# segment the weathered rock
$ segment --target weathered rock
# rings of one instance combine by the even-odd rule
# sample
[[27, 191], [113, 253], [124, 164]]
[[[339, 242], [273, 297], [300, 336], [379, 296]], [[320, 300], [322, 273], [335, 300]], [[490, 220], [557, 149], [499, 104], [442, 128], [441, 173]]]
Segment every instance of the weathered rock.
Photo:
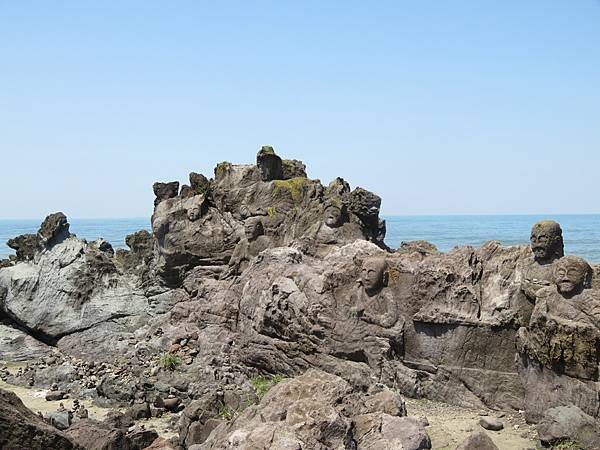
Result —
[[[152, 220], [152, 226], [157, 244], [157, 271], [168, 285], [180, 285], [187, 272], [194, 267], [204, 267], [214, 277], [219, 276], [232, 256], [237, 243], [242, 238], [243, 220], [253, 217], [260, 217], [264, 227], [264, 235], [270, 247], [293, 244], [306, 251], [324, 253], [334, 245], [351, 242], [357, 239], [371, 240], [382, 247], [385, 233], [385, 224], [378, 219], [380, 198], [362, 188], [351, 194], [348, 189], [324, 189], [318, 180], [309, 180], [303, 171], [297, 171], [294, 177], [283, 179], [281, 160], [270, 147], [259, 150], [257, 165], [235, 165], [224, 162], [215, 167], [215, 179], [209, 182], [194, 175], [193, 185], [203, 186], [191, 195], [182, 195], [169, 197], [156, 204]], [[335, 204], [340, 216], [335, 225], [329, 225], [327, 208]], [[347, 207], [351, 204], [355, 206], [356, 214]], [[236, 275], [234, 270], [229, 276]]]
[[153, 444], [158, 437], [158, 433], [154, 430], [136, 430], [138, 431], [133, 431], [127, 434], [127, 437], [130, 450], [142, 450], [146, 449]]
[[198, 194], [207, 195], [210, 191], [210, 181], [203, 175], [192, 171], [189, 175], [189, 179], [191, 188], [194, 194]]
[[17, 362], [38, 360], [51, 354], [53, 351], [53, 348], [37, 340], [23, 331], [15, 327], [8, 324], [5, 325], [0, 323], [0, 354], [3, 360]]
[[156, 207], [160, 202], [177, 196], [179, 192], [179, 182], [174, 181], [166, 183], [158, 182], [154, 183], [153, 187], [153, 191], [156, 197], [154, 203]]
[[70, 236], [69, 229], [69, 224], [65, 215], [61, 212], [59, 212], [48, 215], [42, 223], [37, 233], [39, 244], [43, 248], [49, 249], [62, 242]]
[[150, 405], [147, 403], [142, 403], [140, 404], [136, 404], [129, 408], [127, 410], [124, 414], [133, 421], [145, 418], [150, 418], [151, 416]]
[[83, 419], [74, 423], [65, 433], [72, 441], [87, 450], [130, 450], [130, 444], [125, 431], [121, 429], [111, 428], [107, 425], [101, 422], [96, 421], [92, 419]]
[[44, 420], [56, 428], [62, 431], [67, 430], [70, 426], [72, 422], [73, 418], [71, 411], [63, 410], [65, 411], [59, 411], [49, 412], [44, 415]]
[[558, 444], [562, 441], [567, 440], [577, 443], [583, 448], [592, 450], [600, 448], [600, 425], [595, 419], [584, 412], [576, 406], [570, 405], [552, 408], [545, 412], [542, 419], [537, 426], [538, 435], [544, 445]]
[[[527, 391], [526, 414], [527, 421], [535, 422], [540, 418], [544, 411], [550, 408], [570, 403], [574, 404], [590, 414], [598, 414], [599, 402], [597, 395], [578, 395], [577, 392], [595, 392], [598, 388], [598, 365], [600, 361], [597, 350], [600, 346], [600, 296], [597, 291], [591, 289], [591, 267], [578, 257], [566, 256], [554, 263], [554, 276], [555, 286], [537, 290], [537, 301], [528, 326], [520, 330], [517, 345], [521, 358], [520, 372]], [[561, 388], [555, 389], [558, 384]]]
[[16, 251], [16, 257], [17, 261], [25, 261], [32, 260], [39, 249], [39, 242], [37, 234], [24, 234], [8, 240], [7, 242], [7, 246], [12, 249]]
[[470, 434], [455, 450], [499, 450], [498, 448], [491, 439], [485, 432], [481, 431], [477, 431]]
[[25, 407], [19, 398], [13, 393], [0, 389], [0, 448], [14, 450], [71, 450], [80, 449], [67, 436], [50, 425], [46, 424], [41, 418]]
[[65, 396], [65, 392], [59, 390], [55, 391], [49, 391], [46, 395], [45, 397], [46, 401], [54, 401], [61, 400], [66, 397]]
[[495, 418], [485, 416], [480, 418], [479, 422], [480, 426], [488, 430], [495, 431], [499, 431], [503, 429], [504, 427], [503, 423], [499, 420]]
[[300, 177], [307, 178], [306, 167], [302, 161], [297, 160], [293, 160], [283, 159], [282, 162], [282, 178], [285, 180]]
[[417, 419], [393, 416], [382, 413], [363, 414], [352, 418], [344, 414], [347, 408], [354, 409], [345, 403], [352, 397], [352, 387], [339, 377], [314, 370], [309, 370], [302, 376], [282, 382], [276, 385], [264, 396], [259, 405], [251, 406], [230, 422], [219, 425], [199, 448], [204, 450], [209, 449], [226, 448], [227, 445], [238, 445], [240, 449], [275, 448], [339, 448], [344, 449], [357, 448], [386, 448], [427, 449], [431, 448], [429, 438]]
[[[48, 246], [52, 243], [53, 247], [36, 256], [36, 262], [23, 262], [4, 269], [0, 273], [0, 310], [12, 321], [45, 343], [53, 345], [62, 337], [84, 330], [89, 330], [98, 325], [118, 319], [127, 328], [126, 321], [148, 316], [151, 312], [147, 300], [137, 288], [135, 278], [121, 275], [117, 270], [111, 255], [101, 250], [98, 246], [70, 237], [59, 243], [59, 237], [64, 236], [68, 226], [63, 223], [64, 216], [60, 215], [49, 221], [40, 233]], [[96, 334], [96, 346], [100, 343], [110, 344]]]
[[272, 147], [268, 146], [264, 146], [258, 151], [256, 162], [260, 172], [262, 181], [267, 181], [283, 179], [283, 174], [282, 161], [280, 157], [276, 155]]

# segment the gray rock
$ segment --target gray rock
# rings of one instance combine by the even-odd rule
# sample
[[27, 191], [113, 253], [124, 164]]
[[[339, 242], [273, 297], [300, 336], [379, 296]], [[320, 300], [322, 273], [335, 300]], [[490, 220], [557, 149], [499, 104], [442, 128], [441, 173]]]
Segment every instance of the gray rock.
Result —
[[596, 449], [600, 448], [600, 424], [592, 417], [586, 414], [576, 406], [570, 405], [552, 408], [546, 411], [541, 421], [537, 426], [538, 435], [543, 444], [548, 445], [556, 444], [564, 440], [569, 440], [577, 443], [584, 448], [589, 449]]
[[455, 450], [499, 450], [492, 440], [485, 432], [481, 431], [477, 431], [470, 434]]
[[54, 401], [61, 400], [66, 397], [65, 396], [65, 392], [61, 391], [49, 391], [46, 395], [45, 397], [46, 401]]
[[49, 412], [44, 415], [44, 420], [51, 425], [58, 429], [62, 431], [68, 429], [72, 422], [73, 417], [70, 411], [64, 410], [66, 411], [61, 411]]
[[504, 427], [503, 423], [499, 420], [492, 417], [481, 417], [479, 421], [480, 426], [488, 430], [495, 431], [499, 431], [503, 429]]
[[262, 181], [278, 180], [283, 178], [283, 174], [282, 161], [280, 157], [276, 155], [272, 147], [268, 146], [263, 146], [258, 152], [256, 161], [260, 172]]

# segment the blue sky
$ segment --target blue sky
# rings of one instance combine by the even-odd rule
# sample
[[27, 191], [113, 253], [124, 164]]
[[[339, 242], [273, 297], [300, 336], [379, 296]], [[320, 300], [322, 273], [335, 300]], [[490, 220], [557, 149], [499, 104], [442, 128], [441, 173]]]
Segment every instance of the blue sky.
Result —
[[38, 218], [60, 209], [71, 217], [138, 217], [151, 215], [153, 181], [184, 180], [192, 169], [210, 175], [217, 161], [252, 162], [260, 145], [273, 145], [280, 155], [305, 161], [310, 176], [326, 183], [338, 176], [381, 195], [385, 214], [599, 213], [598, 176], [600, 172], [600, 2], [594, 0], [418, 1], [242, 1], [238, 2], [164, 1], [89, 2], [83, 1], [0, 1], [0, 190], [0, 218]]

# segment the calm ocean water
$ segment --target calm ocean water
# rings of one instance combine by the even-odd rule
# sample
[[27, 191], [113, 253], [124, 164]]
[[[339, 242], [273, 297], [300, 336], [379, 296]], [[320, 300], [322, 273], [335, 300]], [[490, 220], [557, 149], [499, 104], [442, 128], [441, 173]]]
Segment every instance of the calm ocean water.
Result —
[[[497, 240], [506, 245], [527, 244], [531, 225], [541, 219], [551, 218], [558, 221], [562, 226], [566, 253], [581, 256], [594, 263], [600, 263], [600, 215], [552, 215], [548, 216], [526, 215], [488, 215], [484, 216], [386, 216], [387, 226], [386, 243], [393, 248], [397, 248], [402, 241], [425, 240], [434, 243], [441, 251], [447, 251], [455, 246], [468, 244], [478, 246], [489, 240]], [[116, 249], [125, 247], [124, 239], [126, 235], [141, 229], [150, 229], [149, 218], [131, 218], [129, 219], [70, 219], [71, 226], [70, 230], [78, 236], [91, 240], [102, 237], [109, 241]], [[20, 234], [36, 232], [41, 221], [33, 220], [0, 220], [0, 259], [14, 252], [4, 244], [8, 239]]]

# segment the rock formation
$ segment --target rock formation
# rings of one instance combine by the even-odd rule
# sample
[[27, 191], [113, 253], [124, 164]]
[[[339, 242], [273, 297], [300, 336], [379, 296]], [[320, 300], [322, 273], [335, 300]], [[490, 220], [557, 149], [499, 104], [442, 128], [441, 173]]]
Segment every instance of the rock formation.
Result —
[[[479, 248], [464, 246], [445, 253], [422, 241], [403, 243], [396, 252], [384, 245], [385, 223], [379, 217], [380, 197], [337, 178], [327, 186], [309, 178], [301, 161], [280, 159], [270, 147], [261, 148], [253, 165], [218, 164], [211, 179], [194, 171], [180, 190], [178, 182], [156, 183], [152, 233], [140, 231], [125, 238], [129, 249], [116, 251], [105, 241], [86, 242], [73, 236], [62, 212], [47, 217], [36, 235], [21, 236], [10, 241], [18, 256], [0, 266], [0, 346], [4, 358], [30, 362], [18, 373], [1, 375], [6, 381], [31, 386], [56, 388], [74, 395], [93, 395], [97, 403], [108, 405], [152, 405], [165, 413], [182, 411], [178, 446], [208, 449], [273, 445], [294, 448], [430, 448], [423, 427], [405, 414], [399, 394], [476, 408], [525, 409], [529, 421], [538, 421], [549, 408], [575, 405], [592, 417], [600, 416], [598, 373], [598, 295], [592, 284], [592, 268], [579, 258], [563, 257], [562, 233], [558, 224], [547, 220], [533, 226], [530, 247], [504, 247], [492, 240]], [[127, 436], [90, 419], [68, 430], [74, 441], [90, 448], [89, 435], [126, 440]], [[256, 386], [256, 380], [287, 378], [264, 395]], [[265, 443], [275, 433], [280, 441]]]
[[66, 435], [55, 428], [47, 424], [39, 417], [31, 411], [26, 408], [18, 397], [13, 393], [0, 389], [0, 448], [14, 450], [30, 450], [37, 449], [60, 450], [80, 450], [81, 448], [70, 440]]

